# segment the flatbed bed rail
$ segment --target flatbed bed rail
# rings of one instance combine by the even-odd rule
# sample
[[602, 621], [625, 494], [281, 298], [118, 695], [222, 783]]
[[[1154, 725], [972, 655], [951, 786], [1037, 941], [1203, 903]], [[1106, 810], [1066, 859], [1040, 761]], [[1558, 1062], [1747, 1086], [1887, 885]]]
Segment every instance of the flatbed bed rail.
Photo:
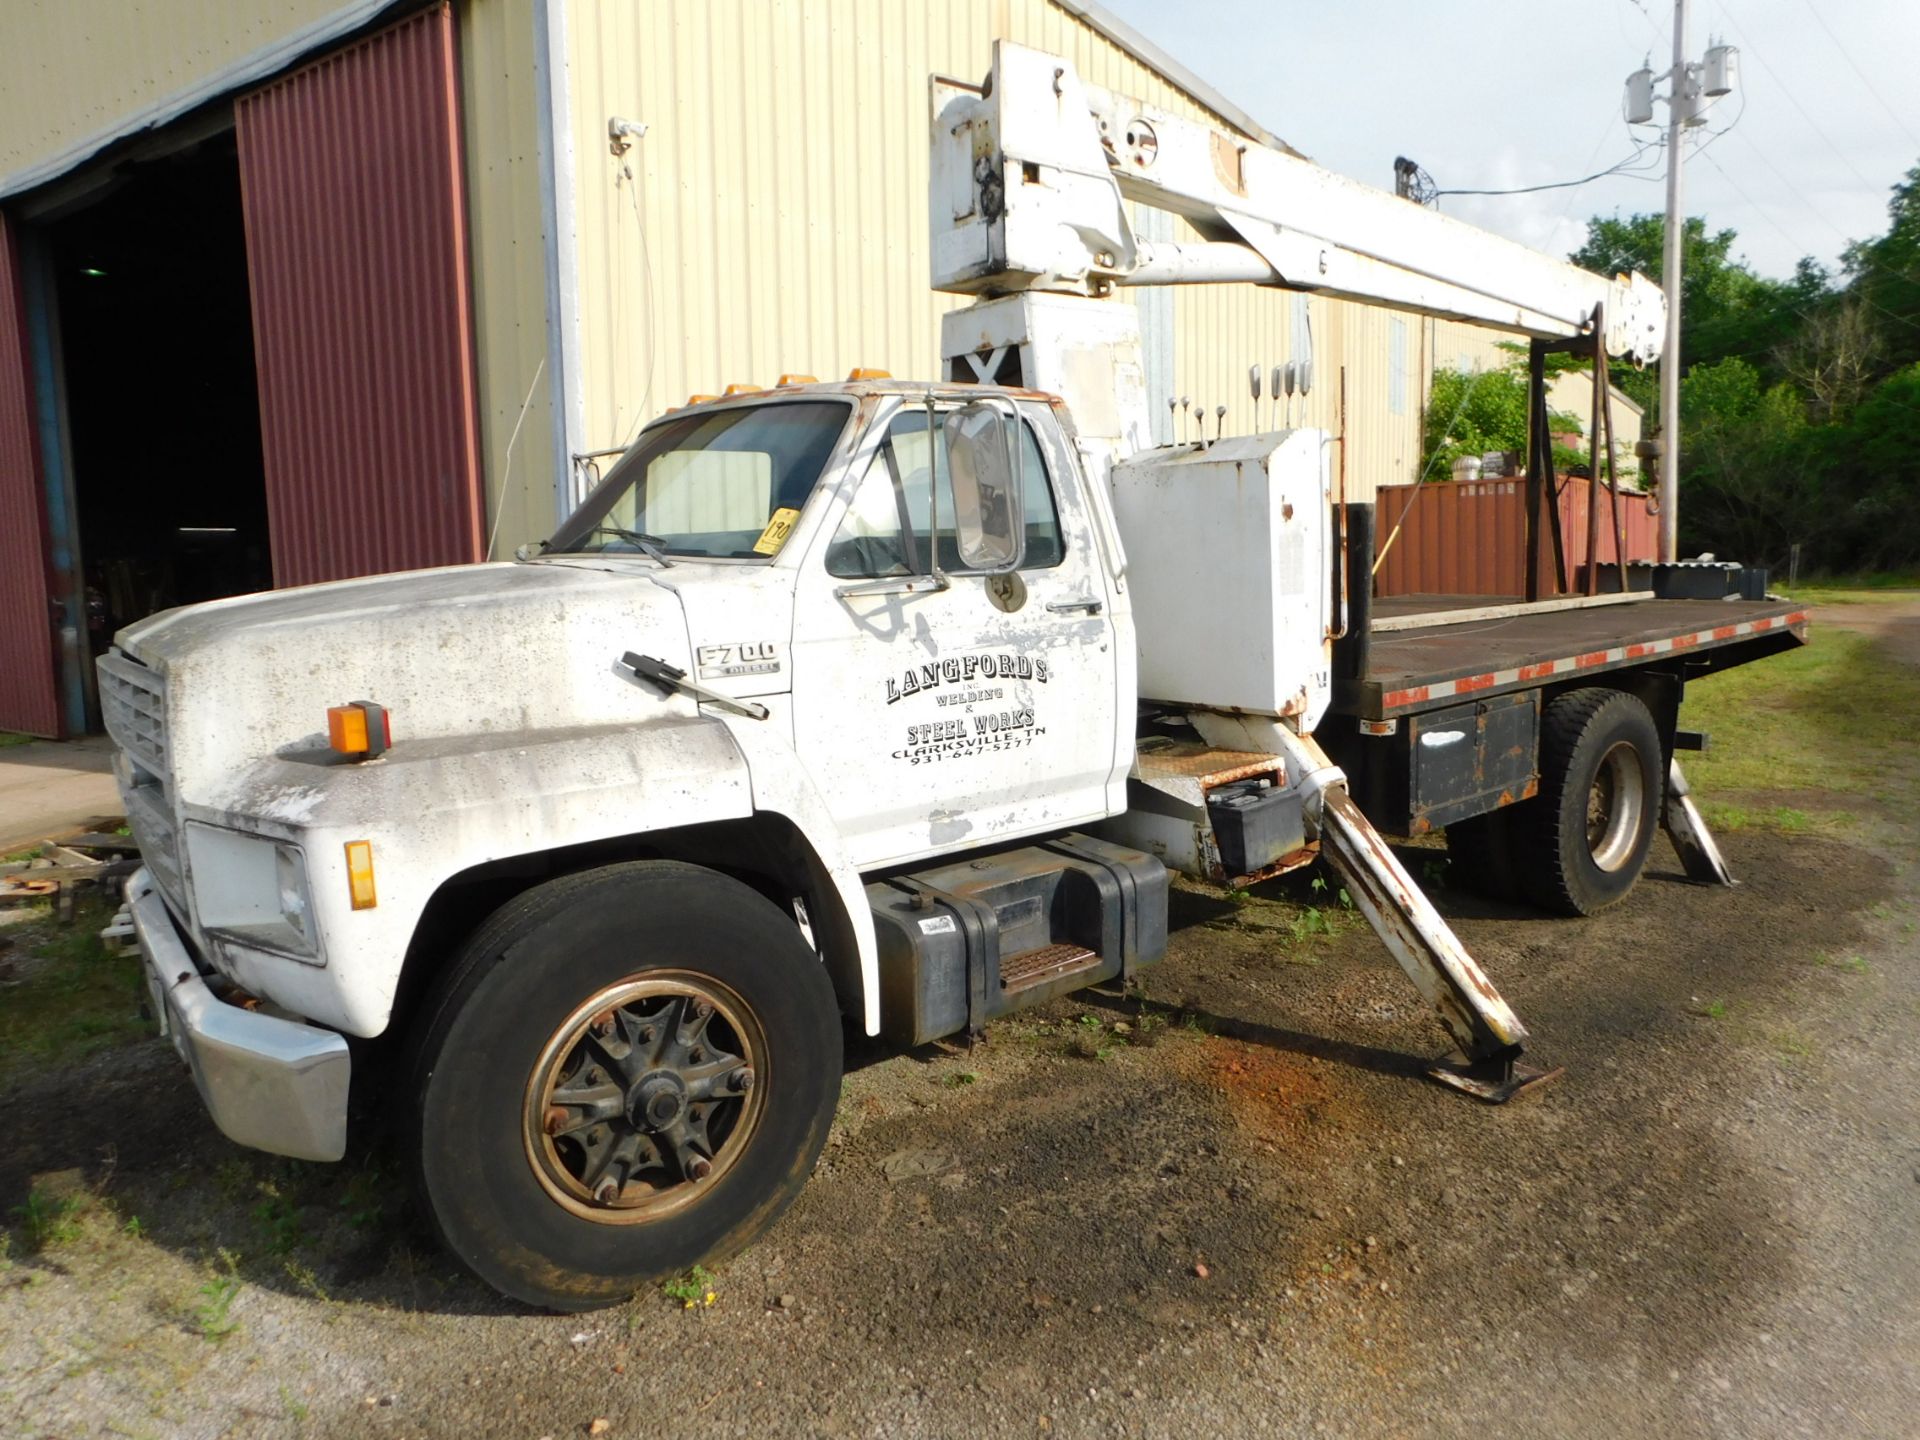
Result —
[[1490, 597], [1412, 596], [1376, 601], [1376, 616], [1436, 613], [1434, 624], [1373, 634], [1364, 675], [1337, 683], [1332, 710], [1364, 720], [1383, 720], [1474, 697], [1535, 688], [1578, 676], [1585, 677], [1652, 663], [1674, 655], [1736, 663], [1807, 642], [1810, 611], [1805, 603], [1785, 600], [1655, 599], [1629, 605], [1522, 612], [1494, 620], [1445, 621], [1437, 611], [1488, 607]]

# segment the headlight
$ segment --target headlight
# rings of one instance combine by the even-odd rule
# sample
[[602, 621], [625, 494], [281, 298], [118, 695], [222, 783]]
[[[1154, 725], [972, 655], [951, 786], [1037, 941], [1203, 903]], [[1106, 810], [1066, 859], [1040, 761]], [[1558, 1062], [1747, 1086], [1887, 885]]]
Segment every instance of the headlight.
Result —
[[282, 953], [314, 964], [320, 960], [304, 857], [298, 845], [190, 821], [184, 828], [194, 909], [201, 927], [249, 947]]

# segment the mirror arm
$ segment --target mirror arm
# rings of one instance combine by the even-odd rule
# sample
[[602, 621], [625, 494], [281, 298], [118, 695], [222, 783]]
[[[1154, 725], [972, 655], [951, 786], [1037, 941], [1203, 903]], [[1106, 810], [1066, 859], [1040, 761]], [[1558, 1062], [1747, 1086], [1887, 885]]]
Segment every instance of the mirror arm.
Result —
[[932, 588], [942, 590], [950, 588], [950, 582], [941, 570], [938, 559], [938, 473], [940, 454], [944, 444], [944, 429], [936, 426], [936, 412], [933, 392], [930, 386], [926, 393], [925, 401], [928, 442], [930, 521], [928, 553], [929, 576], [935, 582]]

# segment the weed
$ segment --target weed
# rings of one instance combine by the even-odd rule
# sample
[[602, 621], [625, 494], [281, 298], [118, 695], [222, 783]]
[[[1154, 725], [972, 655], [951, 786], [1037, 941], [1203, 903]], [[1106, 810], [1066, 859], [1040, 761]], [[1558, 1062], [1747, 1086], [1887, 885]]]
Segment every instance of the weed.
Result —
[[252, 1208], [252, 1216], [266, 1233], [269, 1253], [276, 1255], [286, 1255], [300, 1247], [306, 1238], [300, 1222], [298, 1207], [286, 1198], [275, 1193], [269, 1193]]
[[943, 1083], [949, 1088], [959, 1088], [977, 1083], [979, 1077], [976, 1072], [967, 1071], [951, 1072], [943, 1078]]
[[295, 1260], [289, 1259], [284, 1262], [284, 1272], [302, 1292], [323, 1303], [331, 1303], [332, 1297], [311, 1268]]
[[662, 1290], [667, 1298], [680, 1301], [684, 1309], [692, 1309], [698, 1306], [711, 1306], [717, 1299], [716, 1276], [704, 1266], [696, 1265], [688, 1271], [663, 1283]]
[[13, 1213], [20, 1217], [27, 1236], [29, 1254], [71, 1243], [80, 1237], [82, 1227], [79, 1217], [83, 1202], [77, 1197], [56, 1197], [36, 1189], [29, 1194], [24, 1204], [13, 1208]]
[[292, 1394], [285, 1385], [279, 1385], [278, 1390], [279, 1397], [288, 1418], [298, 1425], [308, 1419], [309, 1407]]
[[1789, 1029], [1776, 1032], [1769, 1038], [1784, 1059], [1793, 1060], [1810, 1057], [1815, 1053], [1812, 1043], [1795, 1031]]
[[369, 1167], [354, 1173], [348, 1180], [343, 1197], [349, 1223], [356, 1229], [363, 1230], [378, 1228], [385, 1218], [387, 1193], [382, 1174], [377, 1168]]
[[[1444, 889], [1450, 872], [1450, 861], [1438, 858], [1428, 858], [1423, 861], [1422, 868], [1423, 884], [1426, 889]], [[1350, 905], [1350, 898], [1343, 887], [1342, 893], [1343, 903]]]
[[1254, 898], [1250, 890], [1237, 887], [1229, 887], [1225, 893], [1225, 897], [1229, 902], [1238, 907], [1244, 907], [1252, 902]]
[[12, 1233], [8, 1231], [0, 1231], [0, 1275], [12, 1270]]
[[5, 731], [0, 731], [0, 748], [8, 748], [31, 743], [35, 737], [17, 732]]
[[1853, 955], [1843, 962], [1844, 968], [1853, 973], [1865, 973], [1871, 969], [1870, 963], [1861, 955]]
[[146, 1225], [137, 1215], [128, 1217], [122, 1228], [124, 1234], [135, 1239], [143, 1238], [146, 1233]]
[[1696, 1004], [1694, 1013], [1705, 1018], [1716, 1019], [1724, 1018], [1727, 1013], [1728, 1007], [1724, 1000], [1717, 999], [1703, 1005]]
[[1157, 1044], [1166, 1028], [1165, 1018], [1152, 1012], [1143, 1012], [1135, 1018], [1125, 1036], [1129, 1045], [1146, 1048]]
[[219, 1253], [226, 1273], [212, 1277], [200, 1286], [197, 1293], [200, 1298], [191, 1308], [191, 1317], [199, 1334], [209, 1342], [221, 1342], [237, 1330], [239, 1322], [230, 1315], [231, 1308], [242, 1287], [242, 1282], [237, 1272], [238, 1266], [237, 1257], [223, 1248]]

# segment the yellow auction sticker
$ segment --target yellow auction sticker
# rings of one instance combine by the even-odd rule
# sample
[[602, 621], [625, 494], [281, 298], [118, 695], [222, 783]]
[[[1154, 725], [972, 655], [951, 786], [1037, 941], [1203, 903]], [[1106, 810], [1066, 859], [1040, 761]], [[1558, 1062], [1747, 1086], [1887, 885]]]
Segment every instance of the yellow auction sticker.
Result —
[[757, 554], [774, 555], [779, 551], [790, 536], [800, 513], [796, 508], [782, 507], [774, 511], [761, 535], [752, 548]]

